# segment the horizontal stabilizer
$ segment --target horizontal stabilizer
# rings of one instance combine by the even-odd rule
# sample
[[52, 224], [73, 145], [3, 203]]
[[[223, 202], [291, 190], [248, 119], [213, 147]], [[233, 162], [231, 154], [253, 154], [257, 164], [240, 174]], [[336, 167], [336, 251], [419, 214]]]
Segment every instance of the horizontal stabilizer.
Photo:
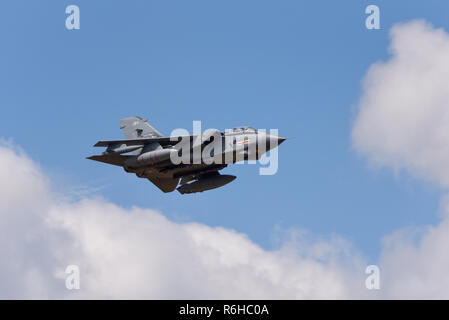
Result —
[[91, 156], [86, 159], [88, 159], [105, 163], [119, 166], [123, 166], [124, 162], [128, 159], [133, 157], [134, 156], [126, 155], [122, 155], [113, 154], [109, 155], [97, 155]]

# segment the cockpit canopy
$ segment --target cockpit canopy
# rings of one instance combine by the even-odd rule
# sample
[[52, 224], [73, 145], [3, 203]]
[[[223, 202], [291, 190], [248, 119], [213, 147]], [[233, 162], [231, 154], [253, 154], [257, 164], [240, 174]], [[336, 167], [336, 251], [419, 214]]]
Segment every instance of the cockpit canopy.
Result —
[[244, 126], [242, 127], [236, 127], [227, 131], [231, 134], [238, 133], [255, 133], [258, 131], [252, 127], [248, 126]]

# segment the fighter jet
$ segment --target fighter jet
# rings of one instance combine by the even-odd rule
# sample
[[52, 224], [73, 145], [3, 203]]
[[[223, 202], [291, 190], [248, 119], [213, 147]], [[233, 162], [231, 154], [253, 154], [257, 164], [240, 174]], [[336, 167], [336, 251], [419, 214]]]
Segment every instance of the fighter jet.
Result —
[[214, 189], [225, 185], [233, 181], [236, 177], [232, 175], [223, 175], [218, 172], [230, 164], [246, 160], [258, 160], [263, 154], [279, 145], [287, 139], [282, 137], [266, 133], [248, 126], [238, 127], [222, 132], [215, 130], [211, 130], [195, 135], [183, 135], [167, 137], [148, 124], [148, 120], [136, 116], [120, 120], [120, 127], [124, 132], [126, 139], [120, 140], [99, 141], [93, 147], [107, 147], [101, 155], [94, 155], [87, 158], [93, 160], [122, 167], [126, 172], [135, 174], [140, 178], [146, 178], [165, 193], [176, 190], [182, 194], [189, 194]]

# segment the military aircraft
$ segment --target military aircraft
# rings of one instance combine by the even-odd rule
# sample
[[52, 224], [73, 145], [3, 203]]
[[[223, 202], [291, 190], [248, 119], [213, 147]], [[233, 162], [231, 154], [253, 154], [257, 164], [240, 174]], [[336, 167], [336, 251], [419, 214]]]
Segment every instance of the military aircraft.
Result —
[[123, 167], [126, 172], [134, 173], [141, 178], [146, 178], [164, 192], [173, 192], [176, 188], [182, 194], [201, 192], [223, 186], [233, 181], [236, 177], [232, 175], [223, 175], [218, 172], [229, 164], [245, 160], [258, 160], [263, 154], [279, 145], [286, 139], [279, 136], [256, 130], [251, 127], [239, 127], [223, 132], [216, 130], [211, 130], [195, 135], [183, 135], [166, 137], [148, 124], [148, 120], [136, 116], [120, 120], [120, 127], [124, 132], [126, 139], [122, 140], [99, 141], [93, 147], [106, 147], [106, 151], [101, 154], [88, 157], [88, 159]]

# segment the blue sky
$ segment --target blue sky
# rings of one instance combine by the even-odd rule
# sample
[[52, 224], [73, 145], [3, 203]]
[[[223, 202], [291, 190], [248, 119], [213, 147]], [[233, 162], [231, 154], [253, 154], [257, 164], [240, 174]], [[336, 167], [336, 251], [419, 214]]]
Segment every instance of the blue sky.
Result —
[[[80, 185], [93, 190], [92, 194], [103, 197], [125, 207], [138, 206], [157, 209], [172, 220], [193, 221], [239, 230], [265, 248], [274, 248], [276, 229], [307, 229], [312, 235], [325, 237], [335, 233], [347, 238], [370, 259], [377, 260], [383, 236], [401, 227], [435, 224], [439, 221], [437, 210], [442, 193], [436, 186], [418, 181], [403, 173], [396, 175], [389, 169], [373, 169], [352, 149], [350, 136], [356, 105], [361, 93], [360, 81], [372, 63], [388, 58], [389, 28], [396, 23], [421, 18], [449, 31], [449, 4], [442, 1], [287, 1], [4, 1], [0, 11], [0, 74], [1, 136], [14, 140], [54, 178], [57, 189], [76, 190]], [[118, 168], [89, 161], [84, 158], [101, 150], [91, 147], [97, 140], [122, 138], [123, 134], [119, 129], [119, 119], [133, 115], [148, 117], [151, 124], [166, 135], [176, 128], [192, 129], [192, 120], [201, 120], [204, 128], [224, 129], [240, 125], [250, 125], [257, 128], [278, 128], [281, 135], [291, 138], [279, 148], [279, 172], [273, 176], [259, 176], [257, 166], [229, 166], [224, 172], [237, 175], [239, 179], [225, 187], [209, 192], [186, 196], [177, 193], [163, 194], [146, 180], [138, 179]], [[381, 30], [366, 30], [365, 25], [365, 6], [376, 3], [381, 9]], [[65, 28], [65, 6], [77, 4], [81, 12], [81, 30], [69, 31]]]

